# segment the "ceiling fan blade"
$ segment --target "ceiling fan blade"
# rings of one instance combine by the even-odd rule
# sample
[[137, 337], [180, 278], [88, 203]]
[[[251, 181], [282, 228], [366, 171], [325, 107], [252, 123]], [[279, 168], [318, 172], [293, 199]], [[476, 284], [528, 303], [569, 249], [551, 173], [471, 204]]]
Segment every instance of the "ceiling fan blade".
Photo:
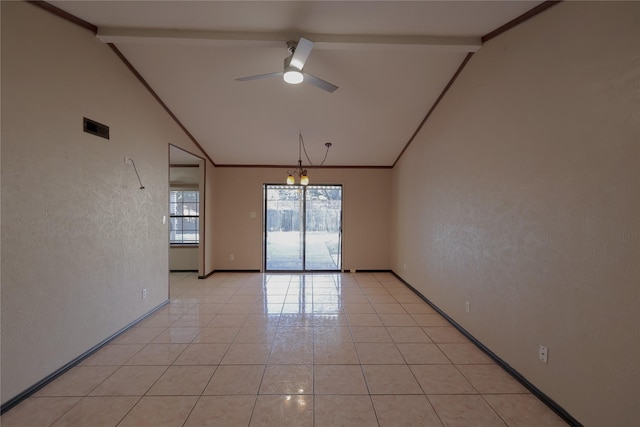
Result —
[[247, 81], [261, 79], [279, 76], [283, 76], [283, 72], [273, 72], [275, 73], [270, 73], [264, 74], [245, 77], [235, 79], [235, 80], [240, 81]]
[[328, 92], [332, 93], [339, 88], [336, 86], [319, 78], [312, 75], [308, 73], [303, 73], [304, 77], [303, 82], [310, 84]]
[[308, 57], [309, 56], [314, 45], [315, 44], [311, 41], [302, 37], [301, 37], [298, 42], [293, 55], [289, 64], [295, 67], [300, 70], [302, 70]]

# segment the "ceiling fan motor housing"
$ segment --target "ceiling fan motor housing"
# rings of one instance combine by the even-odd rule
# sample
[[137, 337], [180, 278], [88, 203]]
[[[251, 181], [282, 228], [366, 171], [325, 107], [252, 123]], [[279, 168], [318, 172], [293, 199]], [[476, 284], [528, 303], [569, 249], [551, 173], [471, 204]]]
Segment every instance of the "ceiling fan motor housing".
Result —
[[292, 55], [295, 53], [295, 50], [298, 44], [298, 42], [296, 41], [287, 41], [286, 44], [288, 52]]
[[292, 54], [284, 59], [284, 68], [285, 70], [290, 67], [293, 68], [297, 68], [292, 66], [290, 64], [292, 58]]

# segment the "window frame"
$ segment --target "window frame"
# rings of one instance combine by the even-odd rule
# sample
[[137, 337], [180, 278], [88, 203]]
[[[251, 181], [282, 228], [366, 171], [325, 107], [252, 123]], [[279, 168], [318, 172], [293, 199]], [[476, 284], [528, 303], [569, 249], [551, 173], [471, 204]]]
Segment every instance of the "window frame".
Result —
[[[200, 209], [201, 205], [200, 198], [200, 191], [197, 189], [170, 189], [169, 196], [169, 220], [170, 218], [169, 242], [171, 247], [198, 247], [200, 243]], [[172, 239], [172, 233], [177, 233], [179, 232], [173, 229], [173, 220], [178, 219], [182, 220], [186, 218], [196, 218], [195, 234], [197, 239], [195, 242], [190, 240], [185, 241], [184, 236], [184, 227], [180, 231], [182, 238], [180, 241], [176, 241], [176, 239]], [[184, 204], [195, 204], [197, 214], [184, 214]], [[182, 203], [183, 207], [183, 214], [172, 213], [172, 204]], [[195, 202], [184, 202], [184, 193], [195, 193], [196, 197]], [[181, 202], [177, 202], [178, 197], [176, 196], [175, 202], [172, 198], [172, 193], [182, 193]]]

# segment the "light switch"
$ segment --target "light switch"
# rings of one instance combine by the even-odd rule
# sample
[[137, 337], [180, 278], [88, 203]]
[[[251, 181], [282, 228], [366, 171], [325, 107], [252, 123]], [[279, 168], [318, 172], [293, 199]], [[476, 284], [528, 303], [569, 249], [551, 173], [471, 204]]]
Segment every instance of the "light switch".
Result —
[[162, 224], [165, 225], [166, 223], [166, 215], [163, 215], [162, 220]]

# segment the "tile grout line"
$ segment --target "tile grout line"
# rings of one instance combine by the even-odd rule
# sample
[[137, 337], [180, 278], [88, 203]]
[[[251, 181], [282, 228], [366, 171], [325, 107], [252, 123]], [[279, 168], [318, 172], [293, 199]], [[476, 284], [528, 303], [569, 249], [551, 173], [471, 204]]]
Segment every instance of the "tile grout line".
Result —
[[[231, 345], [229, 344], [212, 373], [211, 376], [203, 388], [196, 400], [193, 406], [187, 415], [182, 425], [184, 426], [188, 421], [196, 407], [204, 395], [204, 393], [211, 382], [214, 376], [220, 365], [220, 363], [228, 351]], [[200, 332], [194, 337], [181, 354], [176, 357], [173, 362], [171, 366], [178, 366], [174, 364], [179, 358], [186, 350], [195, 340], [202, 332], [202, 329], [205, 329], [213, 320], [217, 315], [217, 311], [210, 321], [205, 326], [201, 328]], [[237, 331], [233, 339], [237, 336]], [[194, 305], [199, 305], [198, 303]], [[152, 386], [149, 390], [153, 387]]]

